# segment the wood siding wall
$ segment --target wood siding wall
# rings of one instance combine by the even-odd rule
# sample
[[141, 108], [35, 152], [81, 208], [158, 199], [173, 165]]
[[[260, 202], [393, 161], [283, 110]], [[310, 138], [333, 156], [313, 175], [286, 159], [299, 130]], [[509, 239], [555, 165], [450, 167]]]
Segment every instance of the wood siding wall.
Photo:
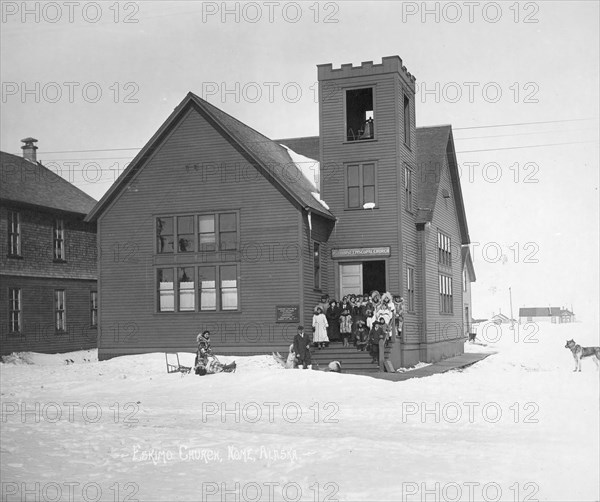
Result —
[[[416, 139], [414, 128], [414, 97], [395, 72], [321, 82], [320, 124], [322, 171], [322, 196], [338, 219], [334, 230], [329, 241], [329, 249], [355, 247], [387, 246], [391, 247], [391, 255], [387, 260], [387, 288], [390, 292], [405, 294], [405, 267], [401, 265], [404, 242], [402, 234], [405, 230], [408, 237], [414, 236], [414, 216], [404, 211], [403, 177], [405, 161], [414, 168], [416, 163], [414, 151], [404, 145], [403, 118], [403, 96], [405, 91], [411, 101], [412, 139], [411, 144], [414, 149]], [[347, 142], [345, 134], [345, 93], [348, 88], [374, 87], [375, 140]], [[346, 164], [374, 162], [376, 166], [376, 193], [377, 206], [374, 210], [346, 209]], [[336, 260], [327, 272], [329, 285], [335, 285]], [[326, 91], [334, 85], [336, 92]]]
[[[427, 283], [426, 295], [427, 329], [424, 341], [429, 344], [440, 344], [440, 349], [430, 349], [430, 358], [437, 359], [441, 356], [446, 357], [462, 353], [464, 339], [463, 312], [462, 269], [461, 244], [459, 225], [447, 160], [446, 158], [441, 173], [441, 178], [433, 218], [429, 229], [425, 231], [425, 279]], [[438, 273], [443, 273], [452, 277], [453, 287], [453, 314], [445, 314], [440, 312], [439, 285]], [[451, 237], [452, 260], [450, 268], [439, 266], [438, 261], [438, 229]], [[449, 198], [444, 198], [442, 194], [445, 188], [449, 194]]]
[[[296, 324], [279, 324], [275, 322], [275, 305], [301, 304], [300, 279], [303, 251], [300, 247], [301, 222], [298, 209], [262, 175], [220, 134], [198, 112], [190, 111], [136, 176], [130, 185], [132, 189], [123, 191], [99, 219], [99, 237], [102, 248], [120, 247], [123, 251], [118, 258], [103, 254], [100, 260], [100, 320], [102, 333], [98, 357], [106, 358], [121, 354], [169, 350], [195, 350], [197, 333], [204, 329], [211, 330], [213, 346], [218, 353], [245, 354], [284, 350], [295, 332]], [[239, 210], [239, 237], [241, 253], [230, 255], [239, 266], [240, 311], [157, 313], [156, 270], [161, 263], [203, 264], [204, 256], [200, 253], [157, 255], [155, 251], [155, 216], [195, 214], [223, 210]]]
[[[83, 217], [49, 210], [45, 211], [19, 205], [2, 205], [0, 210], [0, 351], [2, 355], [17, 351], [31, 351], [47, 353], [59, 353], [95, 347], [97, 342], [97, 329], [90, 326], [90, 292], [96, 290], [97, 260], [96, 225], [82, 222]], [[8, 210], [19, 212], [20, 218], [21, 257], [8, 257]], [[21, 288], [21, 334], [9, 333], [9, 288]], [[54, 330], [54, 292], [57, 288], [65, 290], [67, 329], [64, 333]], [[65, 261], [54, 262], [53, 232], [55, 218], [62, 218], [64, 222], [65, 248]]]
[[[97, 347], [97, 328], [91, 326], [90, 293], [96, 290], [96, 280], [86, 280], [57, 279], [2, 275], [2, 284], [0, 288], [0, 322], [1, 330], [0, 347], [2, 356], [14, 352], [29, 351], [45, 353], [60, 353]], [[9, 321], [9, 301], [8, 294], [9, 288], [21, 288], [22, 331], [19, 336], [8, 332]], [[67, 330], [63, 332], [56, 332], [54, 321], [54, 289], [65, 289]]]
[[[51, 212], [46, 212], [18, 206], [1, 206], [0, 211], [0, 269], [3, 274], [22, 275], [26, 276], [83, 279], [95, 279], [97, 274], [97, 258], [96, 225], [92, 223], [83, 223], [83, 215], [77, 217]], [[21, 258], [8, 258], [8, 210], [17, 211], [20, 215], [21, 239]], [[54, 262], [53, 247], [54, 243], [53, 236], [54, 222], [56, 218], [62, 218], [64, 222], [65, 234], [65, 262]]]

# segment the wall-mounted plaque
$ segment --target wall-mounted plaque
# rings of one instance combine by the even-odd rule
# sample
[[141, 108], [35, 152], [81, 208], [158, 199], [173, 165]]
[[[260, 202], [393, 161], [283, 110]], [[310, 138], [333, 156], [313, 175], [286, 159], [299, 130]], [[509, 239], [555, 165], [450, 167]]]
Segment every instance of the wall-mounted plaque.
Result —
[[300, 321], [299, 305], [276, 305], [276, 322], [281, 323], [299, 323]]

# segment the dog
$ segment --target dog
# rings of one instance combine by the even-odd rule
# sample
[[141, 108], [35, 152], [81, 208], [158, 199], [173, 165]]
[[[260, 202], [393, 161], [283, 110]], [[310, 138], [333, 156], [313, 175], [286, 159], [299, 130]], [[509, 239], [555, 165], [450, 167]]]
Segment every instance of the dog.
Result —
[[581, 360], [586, 357], [592, 357], [597, 367], [600, 368], [600, 347], [583, 347], [577, 344], [573, 339], [566, 341], [565, 348], [570, 349], [573, 355], [575, 362], [575, 369], [572, 371], [577, 371], [581, 372]]
[[295, 355], [296, 355], [293, 349], [293, 344], [291, 344], [289, 348], [289, 352], [286, 360], [279, 352], [275, 353], [272, 353], [273, 359], [286, 369], [291, 369], [295, 368], [297, 364], [296, 362]]
[[326, 368], [321, 368], [318, 363], [313, 363], [312, 368], [314, 370], [329, 372], [342, 373], [342, 365], [341, 361], [339, 361], [335, 360], [335, 361], [330, 362]]

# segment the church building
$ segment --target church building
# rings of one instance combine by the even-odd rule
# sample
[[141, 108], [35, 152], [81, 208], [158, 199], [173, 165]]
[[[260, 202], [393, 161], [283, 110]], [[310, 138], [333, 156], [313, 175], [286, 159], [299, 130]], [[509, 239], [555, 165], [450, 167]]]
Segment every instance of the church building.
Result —
[[408, 72], [398, 56], [384, 57], [381, 64], [318, 65], [320, 136], [271, 140], [190, 92], [167, 119], [87, 217], [87, 221], [97, 223], [99, 249], [120, 249], [118, 255], [100, 252], [98, 270], [99, 358], [159, 351], [194, 351], [196, 333], [208, 328], [217, 353], [241, 355], [286, 351], [300, 323], [310, 331], [313, 309], [324, 293], [333, 298], [379, 290], [401, 295], [405, 300], [405, 328], [402, 337], [395, 338], [386, 356], [396, 368], [461, 354], [470, 317], [470, 298], [464, 298], [465, 282], [475, 280], [472, 265], [464, 250], [470, 243], [451, 126], [415, 128], [415, 77]]

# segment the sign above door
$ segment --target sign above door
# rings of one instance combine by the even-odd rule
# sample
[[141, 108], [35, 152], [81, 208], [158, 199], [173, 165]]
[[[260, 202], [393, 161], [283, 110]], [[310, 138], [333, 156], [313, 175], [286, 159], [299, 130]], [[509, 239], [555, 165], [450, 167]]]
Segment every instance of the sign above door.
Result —
[[383, 246], [381, 247], [346, 248], [334, 249], [331, 250], [331, 255], [332, 259], [353, 258], [387, 257], [391, 256], [391, 248], [388, 246]]

